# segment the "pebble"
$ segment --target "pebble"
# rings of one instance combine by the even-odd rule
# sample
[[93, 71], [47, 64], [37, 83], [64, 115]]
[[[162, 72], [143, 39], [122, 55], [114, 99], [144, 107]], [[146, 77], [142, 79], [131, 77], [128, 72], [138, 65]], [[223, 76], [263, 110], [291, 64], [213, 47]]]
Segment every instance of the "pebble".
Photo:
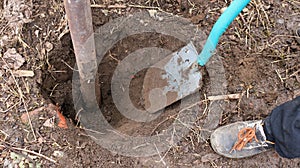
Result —
[[53, 44], [49, 42], [46, 42], [45, 44], [45, 48], [47, 52], [50, 52], [53, 48]]
[[60, 151], [54, 151], [52, 155], [56, 157], [62, 158], [64, 156], [64, 152]]
[[285, 20], [284, 22], [284, 19], [277, 19], [277, 23], [280, 24], [284, 24]]
[[220, 12], [223, 13], [224, 13], [227, 8], [228, 7], [224, 7], [222, 8], [221, 8]]
[[248, 13], [249, 11], [249, 9], [248, 8], [244, 8], [242, 11], [245, 13]]

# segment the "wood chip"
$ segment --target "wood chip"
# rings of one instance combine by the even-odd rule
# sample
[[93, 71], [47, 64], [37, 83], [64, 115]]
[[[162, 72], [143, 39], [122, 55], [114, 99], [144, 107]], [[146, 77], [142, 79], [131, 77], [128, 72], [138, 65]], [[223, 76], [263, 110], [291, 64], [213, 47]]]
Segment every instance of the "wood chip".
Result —
[[211, 101], [219, 100], [234, 99], [240, 99], [241, 98], [241, 94], [230, 94], [228, 95], [224, 95], [212, 96], [208, 96], [207, 99]]
[[13, 71], [13, 75], [16, 77], [33, 77], [34, 76], [34, 72], [30, 70], [15, 70], [17, 71]]

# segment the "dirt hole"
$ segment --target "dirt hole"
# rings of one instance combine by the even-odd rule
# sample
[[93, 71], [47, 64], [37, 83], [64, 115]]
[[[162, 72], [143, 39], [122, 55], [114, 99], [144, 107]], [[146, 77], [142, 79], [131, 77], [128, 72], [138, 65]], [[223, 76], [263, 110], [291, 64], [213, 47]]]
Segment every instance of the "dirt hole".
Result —
[[[147, 124], [142, 124], [125, 118], [118, 110], [114, 104], [111, 91], [111, 82], [113, 74], [119, 62], [129, 54], [136, 50], [148, 47], [157, 47], [175, 51], [179, 49], [185, 45], [184, 42], [178, 40], [173, 37], [154, 33], [143, 33], [130, 36], [118, 42], [105, 56], [100, 62], [98, 72], [101, 88], [101, 104], [100, 108], [106, 119], [111, 125], [128, 134], [148, 135], [153, 133], [153, 128], [168, 117], [177, 114], [180, 102], [175, 103], [166, 108], [164, 113], [161, 116]], [[72, 77], [73, 71], [70, 67], [74, 67], [75, 62], [75, 58], [72, 46], [70, 35], [65, 35], [54, 51], [50, 53], [48, 62], [49, 62], [48, 68], [44, 73], [43, 78], [42, 91], [45, 98], [50, 100], [54, 103], [58, 103], [62, 108], [63, 114], [72, 119], [76, 124], [76, 113], [73, 107], [72, 92]], [[142, 83], [146, 71], [145, 69], [133, 75], [135, 76], [131, 81], [129, 94], [133, 105], [139, 109], [143, 109], [140, 102], [141, 98]], [[162, 124], [162, 128], [173, 122], [171, 118], [170, 120]]]

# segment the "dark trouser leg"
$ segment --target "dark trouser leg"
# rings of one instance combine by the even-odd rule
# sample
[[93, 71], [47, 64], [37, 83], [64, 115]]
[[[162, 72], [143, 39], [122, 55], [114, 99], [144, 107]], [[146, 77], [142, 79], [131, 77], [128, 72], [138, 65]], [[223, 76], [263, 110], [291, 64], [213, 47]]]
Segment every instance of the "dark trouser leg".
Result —
[[266, 136], [269, 141], [275, 142], [275, 149], [280, 156], [287, 158], [293, 158], [300, 157], [300, 96], [290, 101], [285, 103], [275, 108], [268, 117], [264, 120], [264, 128]]

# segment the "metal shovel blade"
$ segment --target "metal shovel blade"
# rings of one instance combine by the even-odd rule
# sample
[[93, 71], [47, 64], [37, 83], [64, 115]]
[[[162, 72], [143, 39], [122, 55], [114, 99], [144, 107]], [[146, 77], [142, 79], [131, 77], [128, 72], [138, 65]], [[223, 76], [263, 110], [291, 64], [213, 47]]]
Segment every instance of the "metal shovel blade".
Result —
[[142, 94], [144, 101], [144, 106], [147, 111], [151, 113], [154, 113], [175, 102], [199, 90], [201, 82], [202, 76], [198, 68], [197, 59], [198, 56], [197, 51], [191, 41], [189, 44], [182, 48], [177, 53], [173, 53], [157, 63], [150, 67], [147, 71], [145, 75], [143, 86]]

